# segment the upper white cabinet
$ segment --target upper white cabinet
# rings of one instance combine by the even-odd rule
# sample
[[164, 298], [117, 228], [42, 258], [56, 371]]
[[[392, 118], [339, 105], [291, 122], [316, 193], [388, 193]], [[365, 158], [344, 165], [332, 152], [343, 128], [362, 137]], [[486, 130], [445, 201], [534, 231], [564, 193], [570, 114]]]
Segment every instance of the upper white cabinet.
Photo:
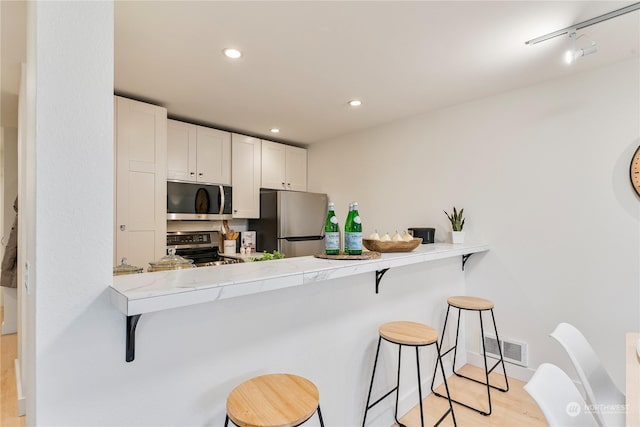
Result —
[[262, 141], [262, 162], [261, 185], [264, 188], [303, 191], [307, 191], [307, 151], [306, 149], [268, 141]]
[[175, 180], [231, 185], [231, 134], [228, 132], [168, 119], [167, 134], [167, 178]]
[[260, 193], [261, 173], [262, 143], [266, 142], [259, 139], [234, 133], [232, 136], [232, 181], [233, 185], [232, 194], [233, 218], [259, 218], [260, 214]]
[[167, 109], [160, 107], [120, 97], [115, 97], [115, 168], [114, 265], [118, 265], [121, 258], [126, 258], [129, 264], [144, 267], [151, 261], [157, 260], [166, 253], [166, 171], [167, 141]]

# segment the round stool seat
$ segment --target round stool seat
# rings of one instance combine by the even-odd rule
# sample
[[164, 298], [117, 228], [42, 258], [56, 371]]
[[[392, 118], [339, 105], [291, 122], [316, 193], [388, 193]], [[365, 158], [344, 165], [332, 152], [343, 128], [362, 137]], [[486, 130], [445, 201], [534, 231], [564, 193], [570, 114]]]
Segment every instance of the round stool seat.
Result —
[[398, 344], [411, 345], [428, 345], [437, 341], [438, 335], [437, 331], [431, 327], [420, 323], [407, 321], [395, 321], [382, 324], [379, 328], [379, 335], [388, 341]]
[[478, 297], [468, 296], [453, 296], [447, 299], [448, 304], [452, 306], [460, 309], [477, 310], [489, 310], [494, 308], [494, 303], [490, 300]]
[[286, 427], [299, 425], [312, 416], [319, 407], [319, 392], [315, 385], [305, 378], [290, 374], [268, 374], [250, 379], [237, 386], [229, 395], [227, 399], [227, 413], [229, 417], [238, 427]]

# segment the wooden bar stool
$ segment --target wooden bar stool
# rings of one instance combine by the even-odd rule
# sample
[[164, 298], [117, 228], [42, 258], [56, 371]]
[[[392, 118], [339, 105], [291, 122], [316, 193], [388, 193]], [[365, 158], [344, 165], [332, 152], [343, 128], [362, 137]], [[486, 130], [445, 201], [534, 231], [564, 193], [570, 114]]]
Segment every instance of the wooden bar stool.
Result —
[[[454, 296], [447, 299], [448, 306], [444, 324], [443, 331], [440, 343], [441, 347], [445, 335], [449, 311], [452, 307], [458, 309], [458, 317], [455, 343], [453, 347], [442, 353], [442, 357], [454, 350], [453, 373], [457, 376], [486, 386], [487, 392], [489, 410], [486, 412], [469, 405], [450, 398], [449, 390], [447, 390], [448, 397], [446, 397], [436, 392], [433, 388], [434, 383], [432, 382], [431, 389], [436, 396], [449, 399], [454, 402], [466, 407], [486, 416], [490, 415], [492, 411], [490, 389], [493, 388], [502, 392], [507, 392], [509, 388], [504, 360], [500, 346], [500, 342], [493, 311], [494, 303], [487, 299], [470, 296]], [[455, 367], [460, 324], [461, 310], [476, 311], [479, 313], [485, 371], [486, 382], [479, 381], [459, 373], [455, 371]], [[490, 310], [500, 357], [500, 358], [492, 368], [488, 369], [486, 350], [484, 340], [484, 330], [482, 313]], [[505, 380], [506, 388], [501, 388], [490, 384], [489, 379], [489, 374], [501, 363]]]
[[[382, 324], [379, 328], [379, 337], [371, 380], [362, 426], [365, 426], [366, 419], [368, 410], [379, 403], [395, 391], [396, 393], [395, 416], [395, 421], [400, 427], [406, 427], [398, 421], [398, 406], [399, 386], [401, 367], [401, 351], [403, 346], [414, 347], [416, 355], [417, 372], [421, 425], [424, 427], [424, 420], [420, 371], [419, 352], [419, 348], [435, 344], [437, 353], [436, 370], [439, 362], [441, 369], [447, 394], [449, 393], [440, 355], [440, 347], [437, 342], [438, 334], [436, 330], [429, 326], [415, 322], [405, 321], [396, 321]], [[380, 348], [381, 343], [383, 339], [388, 342], [398, 345], [399, 350], [398, 355], [398, 370], [397, 383], [395, 387], [380, 398], [370, 405], [371, 396]], [[440, 418], [434, 426], [438, 426], [446, 417], [450, 412], [455, 426], [457, 425], [454, 414], [452, 404], [450, 399], [449, 404], [449, 408]]]
[[227, 398], [225, 427], [228, 425], [230, 419], [238, 427], [291, 427], [303, 424], [317, 411], [321, 427], [324, 426], [319, 403], [319, 392], [315, 385], [310, 381], [302, 377], [290, 374], [269, 374], [252, 378], [235, 387]]

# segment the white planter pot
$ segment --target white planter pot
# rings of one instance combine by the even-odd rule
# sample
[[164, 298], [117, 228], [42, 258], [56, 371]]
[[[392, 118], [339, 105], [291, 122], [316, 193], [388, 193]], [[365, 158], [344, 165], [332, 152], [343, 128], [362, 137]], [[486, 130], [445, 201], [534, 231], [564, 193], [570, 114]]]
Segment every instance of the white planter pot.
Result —
[[463, 231], [453, 231], [451, 232], [452, 242], [454, 244], [459, 244], [464, 243], [465, 232]]

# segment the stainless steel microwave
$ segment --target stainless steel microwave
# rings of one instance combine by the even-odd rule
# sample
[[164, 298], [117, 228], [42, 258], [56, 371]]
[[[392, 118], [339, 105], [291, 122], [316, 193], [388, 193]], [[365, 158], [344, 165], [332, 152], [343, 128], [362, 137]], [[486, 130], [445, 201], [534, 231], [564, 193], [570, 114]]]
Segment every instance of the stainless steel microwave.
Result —
[[232, 187], [223, 185], [214, 185], [168, 181], [167, 184], [167, 219], [172, 220], [217, 220], [232, 219]]

